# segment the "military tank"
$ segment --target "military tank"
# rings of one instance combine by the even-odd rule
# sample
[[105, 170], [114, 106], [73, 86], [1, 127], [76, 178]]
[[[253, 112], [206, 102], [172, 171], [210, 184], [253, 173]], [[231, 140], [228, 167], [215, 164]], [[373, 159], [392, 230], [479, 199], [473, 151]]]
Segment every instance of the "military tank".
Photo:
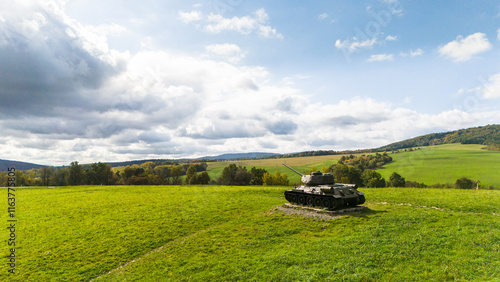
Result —
[[285, 191], [285, 196], [286, 200], [293, 204], [304, 205], [314, 207], [321, 207], [333, 210], [364, 204], [365, 200], [364, 192], [358, 192], [356, 184], [349, 184], [335, 183], [333, 175], [329, 173], [314, 172], [309, 175], [304, 175], [285, 164], [282, 164], [301, 176], [301, 182], [305, 185], [298, 186], [293, 189]]

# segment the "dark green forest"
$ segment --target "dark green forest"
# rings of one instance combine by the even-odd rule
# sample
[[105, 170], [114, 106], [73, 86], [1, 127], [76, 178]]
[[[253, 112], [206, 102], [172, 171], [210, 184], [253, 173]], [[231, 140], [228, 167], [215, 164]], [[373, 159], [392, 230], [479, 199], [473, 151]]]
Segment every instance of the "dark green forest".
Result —
[[493, 150], [497, 151], [500, 150], [500, 125], [486, 125], [488, 126], [477, 127], [442, 133], [438, 133], [430, 134], [402, 141], [391, 144], [381, 147], [375, 150], [382, 151], [391, 151], [415, 147], [428, 146], [457, 143], [464, 144], [477, 144], [484, 145], [489, 150]]

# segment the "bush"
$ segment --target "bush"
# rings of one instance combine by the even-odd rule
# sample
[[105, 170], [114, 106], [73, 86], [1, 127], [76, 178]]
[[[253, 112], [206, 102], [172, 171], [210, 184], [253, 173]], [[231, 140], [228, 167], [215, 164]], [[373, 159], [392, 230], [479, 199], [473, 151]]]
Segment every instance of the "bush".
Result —
[[459, 179], [455, 182], [455, 188], [460, 189], [473, 189], [474, 187], [475, 182], [470, 179], [466, 178], [467, 177], [463, 177]]
[[406, 185], [406, 183], [405, 178], [401, 177], [401, 175], [400, 175], [395, 172], [390, 176], [388, 183], [387, 184], [388, 187], [405, 187]]
[[415, 181], [406, 181], [405, 183], [405, 187], [412, 188], [425, 188], [428, 186], [423, 183], [419, 183]]

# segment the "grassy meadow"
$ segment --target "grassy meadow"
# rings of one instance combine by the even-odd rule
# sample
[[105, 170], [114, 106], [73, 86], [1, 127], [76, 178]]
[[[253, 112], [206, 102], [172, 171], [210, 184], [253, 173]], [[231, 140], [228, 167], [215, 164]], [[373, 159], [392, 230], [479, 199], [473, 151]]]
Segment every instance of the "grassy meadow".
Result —
[[[9, 275], [6, 263], [0, 263], [0, 280], [7, 281], [226, 281], [240, 280], [247, 281], [404, 281], [411, 280], [430, 281], [463, 280], [487, 281], [500, 279], [500, 207], [500, 191], [440, 189], [359, 189], [366, 193], [368, 211], [324, 221], [284, 213], [274, 208], [286, 202], [282, 194], [288, 187], [166, 186], [81, 186], [53, 188], [21, 188], [17, 190], [17, 274]], [[5, 242], [1, 247], [2, 255], [9, 252]], [[7, 239], [9, 231], [3, 228], [0, 235]]]
[[[487, 187], [492, 186], [496, 189], [500, 189], [500, 152], [483, 150], [483, 145], [448, 144], [421, 148], [411, 152], [387, 153], [393, 158], [393, 162], [377, 170], [387, 181], [393, 172], [396, 172], [409, 181], [423, 182], [427, 185], [440, 184], [454, 184], [456, 180], [462, 177], [466, 177], [475, 181], [479, 180], [481, 185]], [[282, 165], [283, 161], [300, 172], [304, 173], [312, 168], [318, 170], [336, 163], [342, 155], [330, 155], [328, 156], [317, 156], [297, 158], [230, 161], [208, 163], [208, 171], [211, 178], [216, 179], [222, 172], [223, 168], [231, 163], [247, 167], [248, 170], [254, 167], [266, 169], [270, 173], [278, 172], [287, 173], [290, 183], [300, 184], [300, 177]]]
[[328, 167], [331, 165], [336, 163], [341, 157], [341, 155], [327, 155], [325, 156], [317, 156], [301, 157], [278, 159], [269, 159], [247, 160], [212, 162], [206, 163], [208, 164], [207, 171], [212, 179], [219, 177], [225, 167], [230, 164], [233, 163], [239, 166], [244, 166], [249, 170], [253, 167], [266, 169], [269, 173], [273, 174], [276, 170], [282, 173], [286, 173], [291, 183], [300, 183], [300, 176], [290, 170], [281, 164], [284, 163], [303, 173], [312, 169], [320, 170], [324, 167]]
[[479, 180], [481, 185], [487, 187], [492, 186], [496, 188], [500, 188], [500, 151], [489, 151], [482, 149], [484, 145], [473, 145], [450, 144], [436, 146], [426, 147], [410, 152], [406, 152], [389, 155], [394, 159], [392, 163], [386, 165], [381, 169], [377, 170], [384, 178], [388, 179], [393, 172], [397, 172], [408, 180], [422, 182], [428, 185], [449, 183], [453, 185], [458, 178], [462, 177], [466, 177], [475, 181]]

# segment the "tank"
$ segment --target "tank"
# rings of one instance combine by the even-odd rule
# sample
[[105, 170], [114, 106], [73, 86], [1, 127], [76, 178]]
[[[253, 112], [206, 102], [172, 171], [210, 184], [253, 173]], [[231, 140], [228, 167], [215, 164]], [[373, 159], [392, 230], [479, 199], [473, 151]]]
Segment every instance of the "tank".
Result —
[[329, 173], [314, 172], [309, 175], [304, 175], [285, 164], [282, 164], [301, 176], [301, 182], [305, 185], [298, 186], [293, 189], [285, 191], [285, 196], [286, 200], [293, 204], [305, 205], [306, 206], [326, 208], [330, 210], [334, 210], [363, 204], [365, 201], [364, 193], [357, 190], [357, 185], [353, 184], [349, 184], [335, 183], [333, 175]]

